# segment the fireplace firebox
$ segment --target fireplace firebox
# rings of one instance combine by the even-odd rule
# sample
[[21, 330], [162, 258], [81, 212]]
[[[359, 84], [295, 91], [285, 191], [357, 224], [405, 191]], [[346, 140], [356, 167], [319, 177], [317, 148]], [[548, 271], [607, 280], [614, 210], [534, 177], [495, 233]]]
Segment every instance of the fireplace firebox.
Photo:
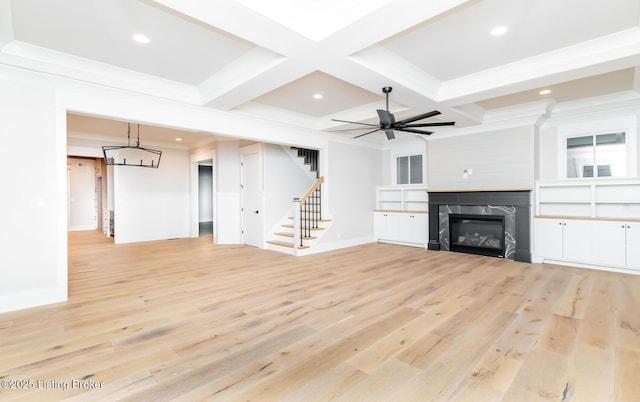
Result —
[[504, 258], [505, 254], [505, 221], [504, 216], [500, 215], [449, 214], [449, 250], [454, 251], [463, 252]]

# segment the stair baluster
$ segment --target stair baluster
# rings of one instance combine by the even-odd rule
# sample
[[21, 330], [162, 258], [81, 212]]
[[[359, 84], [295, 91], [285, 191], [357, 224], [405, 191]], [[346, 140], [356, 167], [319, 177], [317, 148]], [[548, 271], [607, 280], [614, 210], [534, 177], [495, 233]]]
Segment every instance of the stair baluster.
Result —
[[321, 185], [324, 181], [324, 177], [320, 177], [318, 181], [314, 185], [305, 195], [298, 200], [294, 199], [299, 205], [297, 213], [294, 219], [294, 230], [297, 231], [299, 227], [299, 238], [294, 244], [296, 248], [304, 246], [304, 238], [310, 238], [312, 230], [319, 228], [319, 223], [322, 219], [321, 208]]

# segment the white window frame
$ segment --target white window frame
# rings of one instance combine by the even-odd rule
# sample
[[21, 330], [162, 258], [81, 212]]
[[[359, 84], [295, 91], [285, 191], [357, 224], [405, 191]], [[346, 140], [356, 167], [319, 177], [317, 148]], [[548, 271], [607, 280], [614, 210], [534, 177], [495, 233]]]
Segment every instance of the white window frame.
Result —
[[[634, 177], [638, 175], [637, 162], [637, 140], [635, 120], [635, 116], [624, 116], [626, 117], [613, 118], [594, 121], [589, 121], [568, 125], [558, 126], [558, 143], [557, 147], [558, 151], [558, 177], [561, 179], [568, 179], [567, 174], [567, 139], [576, 137], [591, 136], [621, 132], [625, 132], [626, 166], [626, 175], [617, 178], [628, 177]], [[611, 177], [581, 177], [577, 178], [571, 178], [572, 180], [599, 179], [606, 179]]]
[[[394, 155], [394, 180], [396, 185], [424, 185], [426, 178], [426, 173], [425, 169], [426, 161], [425, 155], [421, 153], [416, 153], [412, 154], [402, 154]], [[400, 158], [407, 157], [409, 162], [408, 165], [408, 169], [407, 176], [410, 182], [411, 174], [411, 165], [410, 161], [412, 156], [420, 156], [422, 161], [422, 171], [421, 173], [422, 177], [422, 181], [419, 183], [398, 183], [398, 172], [397, 168], [398, 164], [398, 159]]]

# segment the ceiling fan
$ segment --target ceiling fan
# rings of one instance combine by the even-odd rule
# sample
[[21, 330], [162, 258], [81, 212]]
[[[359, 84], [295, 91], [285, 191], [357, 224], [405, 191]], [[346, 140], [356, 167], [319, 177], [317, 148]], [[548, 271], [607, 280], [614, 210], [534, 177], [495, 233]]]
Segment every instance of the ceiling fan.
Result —
[[405, 119], [399, 121], [395, 121], [394, 115], [389, 112], [389, 94], [392, 90], [392, 87], [385, 87], [381, 89], [386, 95], [386, 110], [376, 109], [380, 120], [379, 125], [357, 122], [334, 119], [331, 121], [362, 125], [368, 127], [340, 130], [333, 131], [349, 131], [370, 129], [375, 126], [375, 129], [359, 135], [353, 138], [357, 138], [379, 131], [384, 131], [389, 141], [395, 138], [394, 131], [397, 131], [428, 135], [434, 132], [419, 129], [417, 128], [440, 126], [450, 126], [455, 124], [455, 122], [445, 122], [419, 123], [411, 124], [414, 122], [441, 114], [439, 111], [433, 111], [418, 115]]

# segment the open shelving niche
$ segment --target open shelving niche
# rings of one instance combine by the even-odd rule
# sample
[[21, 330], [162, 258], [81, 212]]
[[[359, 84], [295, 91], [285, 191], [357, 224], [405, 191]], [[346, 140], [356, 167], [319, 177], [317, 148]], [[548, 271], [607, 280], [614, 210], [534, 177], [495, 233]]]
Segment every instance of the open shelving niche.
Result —
[[428, 212], [428, 195], [426, 186], [377, 186], [377, 194], [376, 211], [399, 212]]
[[536, 216], [553, 216], [588, 219], [607, 219], [640, 220], [640, 178], [634, 178], [614, 179], [606, 178], [588, 179], [541, 181], [536, 182]]

